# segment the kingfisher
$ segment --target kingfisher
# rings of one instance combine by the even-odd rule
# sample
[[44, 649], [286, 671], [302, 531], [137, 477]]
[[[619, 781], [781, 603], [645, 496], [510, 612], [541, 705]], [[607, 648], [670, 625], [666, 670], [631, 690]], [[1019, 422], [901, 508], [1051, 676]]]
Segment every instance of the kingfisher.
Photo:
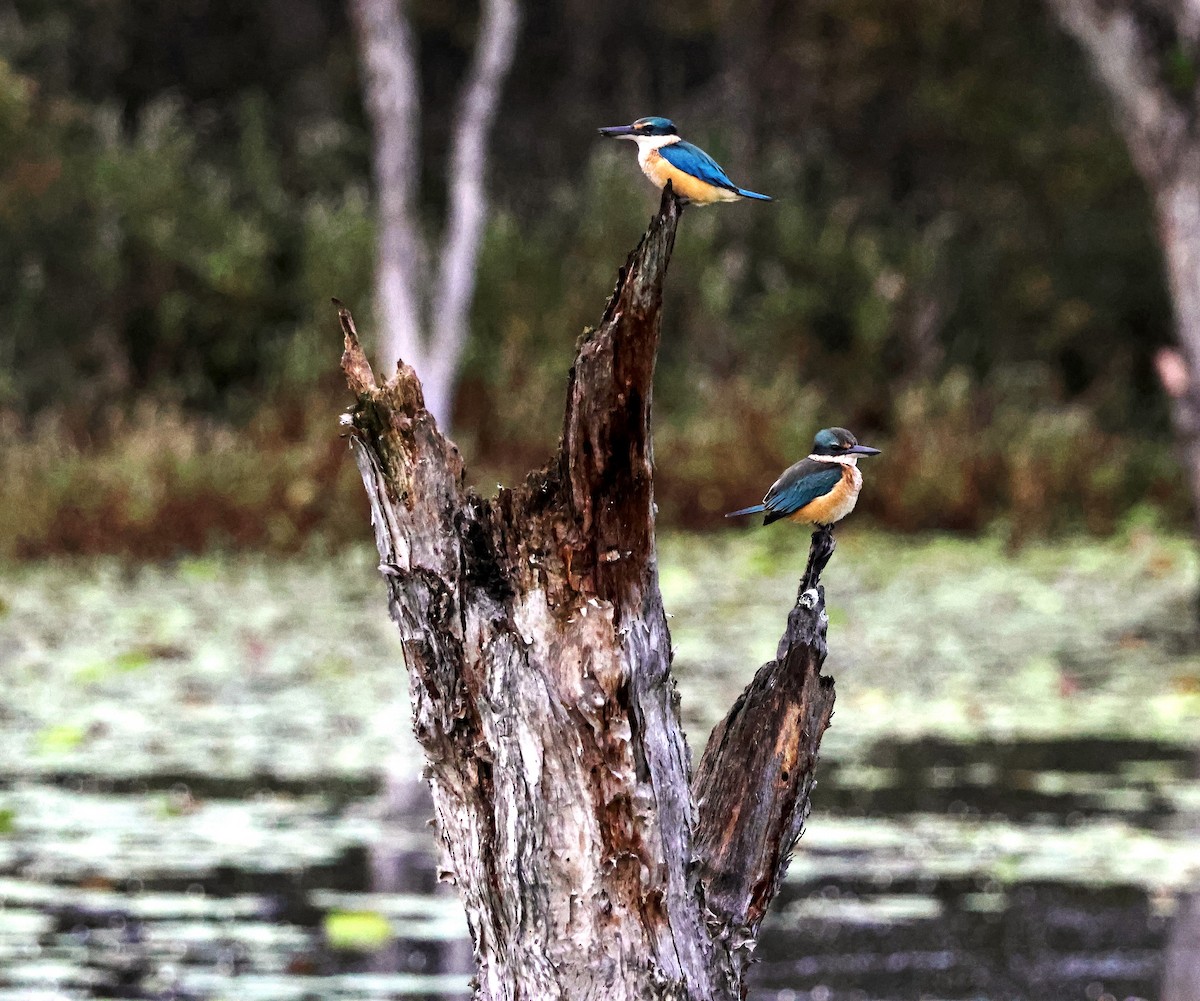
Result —
[[833, 427], [820, 430], [815, 436], [811, 454], [790, 467], [772, 484], [762, 503], [729, 513], [726, 517], [765, 513], [764, 525], [786, 518], [797, 523], [828, 527], [847, 516], [854, 508], [862, 485], [862, 475], [857, 466], [858, 457], [881, 454], [879, 449], [860, 444], [848, 429]]
[[771, 201], [770, 196], [740, 188], [733, 183], [712, 157], [696, 146], [681, 139], [673, 122], [663, 117], [652, 116], [638, 119], [631, 125], [600, 128], [600, 134], [607, 137], [631, 140], [638, 145], [638, 162], [644, 174], [661, 190], [670, 181], [675, 194], [686, 201], [704, 204], [751, 199]]

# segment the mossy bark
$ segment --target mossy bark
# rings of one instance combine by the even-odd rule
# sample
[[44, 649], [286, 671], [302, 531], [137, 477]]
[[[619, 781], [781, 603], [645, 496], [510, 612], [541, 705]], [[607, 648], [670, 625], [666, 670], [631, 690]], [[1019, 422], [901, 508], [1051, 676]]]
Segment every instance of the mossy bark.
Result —
[[447, 878], [457, 884], [466, 908], [478, 968], [476, 996], [482, 999], [733, 999], [743, 997], [750, 950], [807, 812], [819, 742], [833, 711], [833, 682], [819, 673], [825, 654], [824, 594], [812, 578], [790, 615], [777, 659], [761, 669], [710, 740], [694, 782], [671, 668], [671, 641], [658, 583], [651, 439], [651, 394], [665, 276], [682, 207], [667, 190], [647, 233], [622, 270], [599, 325], [581, 338], [570, 378], [559, 454], [519, 486], [486, 499], [465, 487], [462, 458], [425, 409], [417, 375], [405, 364], [381, 387], [373, 379], [347, 311], [340, 310], [346, 345], [342, 365], [357, 402], [343, 420], [368, 494], [391, 614], [402, 631], [416, 734], [425, 751]]

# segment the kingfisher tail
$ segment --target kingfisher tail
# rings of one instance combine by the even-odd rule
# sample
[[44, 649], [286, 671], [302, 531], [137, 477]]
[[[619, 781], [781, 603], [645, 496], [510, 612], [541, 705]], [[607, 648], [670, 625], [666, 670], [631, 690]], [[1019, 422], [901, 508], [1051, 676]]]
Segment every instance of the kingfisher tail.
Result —
[[759, 200], [772, 201], [772, 197], [767, 195], [740, 188], [736, 188], [737, 192], [741, 197]]
[[759, 504], [729, 513], [724, 516], [727, 518], [759, 513], [765, 511], [765, 505]]

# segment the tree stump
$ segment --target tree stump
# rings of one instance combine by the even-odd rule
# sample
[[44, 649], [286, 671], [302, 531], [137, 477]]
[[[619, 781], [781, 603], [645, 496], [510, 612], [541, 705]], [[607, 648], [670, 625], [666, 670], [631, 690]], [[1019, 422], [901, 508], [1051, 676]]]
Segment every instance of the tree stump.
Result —
[[458, 886], [466, 909], [477, 963], [476, 998], [725, 1001], [745, 997], [745, 977], [760, 922], [776, 890], [807, 813], [819, 743], [832, 715], [834, 682], [819, 672], [826, 653], [824, 593], [811, 572], [787, 621], [776, 659], [762, 667], [710, 739], [693, 780], [672, 672], [671, 642], [658, 584], [651, 436], [651, 398], [664, 279], [682, 209], [668, 188], [647, 233], [622, 269], [598, 327], [582, 336], [569, 378], [559, 453], [521, 485], [486, 499], [465, 487], [463, 460], [426, 410], [418, 377], [406, 363], [382, 387], [376, 384], [347, 309], [338, 309], [346, 341], [342, 366], [357, 402], [343, 420], [368, 495], [391, 616], [402, 632], [416, 735], [424, 748], [447, 878]]

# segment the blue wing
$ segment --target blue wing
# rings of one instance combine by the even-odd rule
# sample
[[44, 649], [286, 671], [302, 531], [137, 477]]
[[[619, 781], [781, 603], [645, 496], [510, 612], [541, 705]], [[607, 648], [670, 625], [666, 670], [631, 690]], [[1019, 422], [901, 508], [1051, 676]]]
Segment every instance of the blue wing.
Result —
[[660, 147], [658, 151], [661, 156], [678, 169], [709, 184], [740, 193], [740, 189], [729, 179], [723, 170], [708, 154], [698, 147], [686, 141], [681, 141]]
[[842, 478], [842, 466], [833, 464], [818, 462], [811, 459], [804, 459], [787, 469], [772, 486], [764, 499], [765, 514], [764, 525], [779, 520], [795, 513], [816, 499], [830, 492]]

